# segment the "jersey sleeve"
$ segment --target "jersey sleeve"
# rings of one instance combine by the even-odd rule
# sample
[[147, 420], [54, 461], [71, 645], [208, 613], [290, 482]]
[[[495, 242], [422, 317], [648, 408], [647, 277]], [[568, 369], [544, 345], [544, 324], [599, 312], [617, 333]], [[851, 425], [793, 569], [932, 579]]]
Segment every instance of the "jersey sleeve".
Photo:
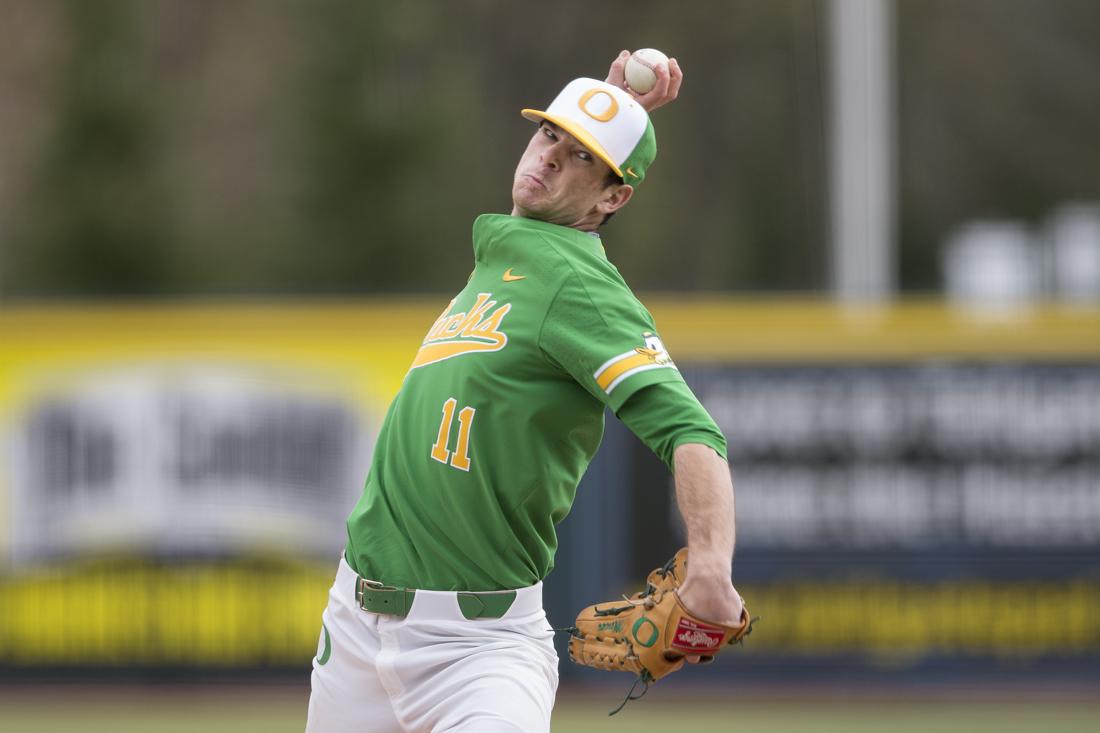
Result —
[[715, 450], [723, 459], [727, 459], [727, 444], [723, 433], [686, 383], [669, 382], [648, 386], [637, 391], [623, 405], [616, 415], [634, 434], [672, 469], [674, 452], [678, 446], [689, 443], [703, 444]]
[[624, 285], [612, 282], [591, 281], [583, 282], [574, 274], [563, 283], [548, 309], [539, 334], [539, 346], [544, 355], [568, 373], [591, 394], [616, 412], [631, 395], [644, 387], [665, 382], [683, 383], [683, 379], [660, 339], [650, 314]]

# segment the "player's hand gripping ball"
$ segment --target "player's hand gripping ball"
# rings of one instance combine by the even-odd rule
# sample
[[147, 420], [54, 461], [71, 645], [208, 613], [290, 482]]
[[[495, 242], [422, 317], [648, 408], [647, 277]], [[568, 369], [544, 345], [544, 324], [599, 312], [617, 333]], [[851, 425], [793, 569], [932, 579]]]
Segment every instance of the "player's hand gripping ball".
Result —
[[[681, 668], [687, 656], [699, 656], [701, 661], [708, 661], [727, 645], [740, 642], [751, 632], [753, 620], [744, 607], [738, 623], [732, 626], [696, 617], [682, 604], [676, 591], [686, 577], [688, 550], [684, 547], [666, 565], [651, 572], [644, 590], [622, 601], [597, 604], [584, 609], [578, 615], [569, 645], [569, 655], [575, 663], [600, 669], [635, 673], [645, 686]], [[637, 699], [628, 694], [628, 699]]]
[[667, 73], [669, 66], [669, 59], [664, 53], [656, 49], [644, 48], [633, 52], [626, 62], [624, 72], [625, 80], [632, 90], [640, 94], [645, 94], [652, 90], [657, 82], [656, 67], [663, 66]]

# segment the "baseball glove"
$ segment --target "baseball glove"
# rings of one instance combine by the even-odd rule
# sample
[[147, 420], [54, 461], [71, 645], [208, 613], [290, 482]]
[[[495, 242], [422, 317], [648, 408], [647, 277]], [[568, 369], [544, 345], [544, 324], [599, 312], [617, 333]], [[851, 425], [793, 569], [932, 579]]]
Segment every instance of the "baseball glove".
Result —
[[[652, 683], [681, 668], [687, 655], [699, 655], [701, 661], [710, 661], [724, 646], [742, 641], [751, 631], [753, 620], [743, 607], [739, 625], [730, 626], [698, 618], [685, 608], [676, 592], [686, 576], [688, 548], [683, 548], [666, 564], [650, 573], [644, 590], [622, 601], [596, 604], [581, 611], [571, 632], [568, 652], [575, 663], [600, 669], [636, 673], [637, 679], [626, 699], [612, 714], [618, 712], [627, 701], [641, 697]], [[638, 683], [645, 684], [641, 694], [633, 696]]]

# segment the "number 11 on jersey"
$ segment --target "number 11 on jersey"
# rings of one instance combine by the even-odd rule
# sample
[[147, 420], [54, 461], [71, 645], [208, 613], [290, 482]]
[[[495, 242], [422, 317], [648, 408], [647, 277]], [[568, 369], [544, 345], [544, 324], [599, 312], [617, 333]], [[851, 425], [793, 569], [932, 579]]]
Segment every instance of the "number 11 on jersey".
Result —
[[471, 463], [468, 452], [471, 428], [474, 415], [476, 411], [473, 407], [467, 406], [461, 409], [458, 414], [459, 427], [456, 447], [452, 455], [447, 447], [457, 401], [453, 396], [444, 402], [442, 410], [442, 418], [436, 442], [432, 445], [431, 456], [436, 461], [464, 471], [469, 471]]

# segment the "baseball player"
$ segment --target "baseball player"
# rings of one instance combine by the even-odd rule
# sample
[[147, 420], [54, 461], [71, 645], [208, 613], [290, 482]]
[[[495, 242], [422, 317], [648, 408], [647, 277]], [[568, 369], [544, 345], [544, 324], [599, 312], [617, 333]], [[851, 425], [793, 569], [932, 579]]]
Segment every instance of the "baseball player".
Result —
[[732, 624], [740, 618], [742, 603], [730, 580], [734, 538], [733, 496], [723, 435], [684, 382], [658, 335], [651, 317], [607, 258], [597, 227], [627, 204], [656, 156], [655, 133], [647, 112], [676, 98], [683, 75], [675, 61], [658, 72], [658, 85], [645, 96], [634, 95], [623, 84], [624, 51], [612, 64], [607, 81], [582, 78], [570, 82], [545, 110], [523, 109], [522, 115], [537, 125], [514, 173], [512, 214], [483, 214], [473, 224], [474, 269], [464, 288], [454, 296], [429, 328], [381, 428], [363, 495], [347, 520], [347, 544], [328, 601], [313, 669], [307, 731], [330, 733], [468, 732], [509, 733], [548, 731], [557, 682], [557, 659], [541, 599], [541, 580], [551, 571], [557, 543], [554, 526], [569, 512], [579, 481], [601, 442], [606, 406], [674, 470], [678, 507], [685, 520], [692, 561], [678, 595], [686, 607], [705, 618]]

